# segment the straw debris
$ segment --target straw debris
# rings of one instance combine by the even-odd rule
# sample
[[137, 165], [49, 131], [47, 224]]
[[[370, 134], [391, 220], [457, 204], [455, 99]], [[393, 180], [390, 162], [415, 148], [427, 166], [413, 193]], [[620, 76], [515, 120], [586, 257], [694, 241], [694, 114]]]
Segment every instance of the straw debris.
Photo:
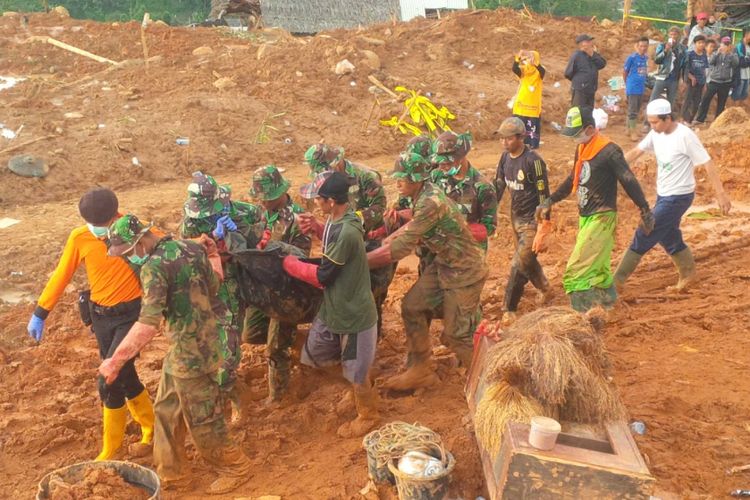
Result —
[[484, 447], [494, 453], [498, 451], [505, 426], [508, 421], [529, 422], [533, 415], [542, 415], [574, 422], [600, 424], [623, 417], [625, 412], [615, 387], [606, 380], [610, 366], [601, 337], [592, 326], [592, 319], [565, 307], [553, 307], [533, 312], [519, 319], [488, 352], [485, 373], [487, 383], [491, 384], [478, 406], [474, 421], [477, 437]]
[[477, 437], [490, 454], [494, 455], [500, 451], [503, 432], [508, 422], [530, 423], [531, 417], [544, 414], [542, 406], [535, 400], [526, 396], [517, 388], [512, 386], [506, 381], [500, 381], [488, 387], [478, 405], [474, 419], [474, 426]]

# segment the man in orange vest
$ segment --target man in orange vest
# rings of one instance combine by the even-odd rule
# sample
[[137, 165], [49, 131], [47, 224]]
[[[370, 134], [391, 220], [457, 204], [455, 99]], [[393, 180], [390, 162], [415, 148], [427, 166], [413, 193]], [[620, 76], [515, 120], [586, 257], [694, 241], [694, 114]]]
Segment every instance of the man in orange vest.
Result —
[[[139, 316], [141, 304], [141, 286], [133, 265], [121, 257], [108, 257], [105, 240], [109, 225], [119, 217], [117, 196], [110, 189], [96, 188], [84, 194], [79, 202], [79, 211], [86, 224], [76, 228], [70, 233], [62, 255], [54, 272], [38, 300], [36, 308], [28, 325], [28, 334], [38, 342], [42, 340], [46, 319], [58, 301], [80, 264], [84, 263], [90, 288], [90, 305], [84, 305], [90, 312], [93, 331], [98, 343], [100, 358], [105, 359], [110, 357]], [[139, 378], [132, 358], [125, 365], [112, 385], [105, 384], [102, 376], [98, 378], [99, 394], [103, 404], [103, 440], [102, 449], [96, 460], [111, 460], [123, 442], [128, 411], [141, 427], [142, 434], [141, 445], [150, 445], [153, 436], [154, 416], [152, 404], [147, 391]]]
[[575, 106], [568, 111], [562, 134], [572, 138], [577, 145], [573, 170], [560, 187], [537, 207], [536, 216], [539, 223], [549, 217], [551, 205], [563, 200], [572, 193], [576, 193], [578, 199], [579, 227], [575, 247], [569, 259], [563, 278], [563, 286], [570, 299], [571, 307], [578, 311], [584, 312], [598, 305], [608, 308], [613, 306], [617, 297], [611, 269], [611, 254], [614, 244], [614, 235], [617, 219], [617, 183], [621, 184], [630, 198], [640, 210], [643, 230], [647, 235], [654, 229], [655, 220], [638, 181], [630, 169], [621, 148], [597, 130], [591, 108]]

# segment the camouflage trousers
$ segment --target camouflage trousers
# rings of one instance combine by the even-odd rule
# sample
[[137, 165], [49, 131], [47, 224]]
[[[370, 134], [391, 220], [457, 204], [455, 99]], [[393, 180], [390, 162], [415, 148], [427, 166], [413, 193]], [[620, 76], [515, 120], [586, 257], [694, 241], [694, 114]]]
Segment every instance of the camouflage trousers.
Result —
[[[375, 269], [370, 270], [371, 289], [375, 301], [378, 319], [377, 320], [377, 335], [379, 339], [382, 334], [382, 311], [383, 305], [387, 297], [389, 287], [395, 275], [397, 263]], [[382, 243], [378, 240], [368, 240], [366, 243], [366, 250], [370, 251], [380, 247]]]
[[204, 460], [221, 476], [240, 477], [249, 474], [252, 464], [239, 447], [231, 442], [223, 414], [219, 387], [214, 373], [192, 378], [175, 377], [162, 370], [161, 377], [154, 404], [155, 424], [153, 447], [153, 459], [157, 472], [161, 479], [166, 481], [179, 479], [185, 476], [185, 466], [187, 462], [184, 444], [188, 430], [196, 448]]
[[236, 279], [229, 277], [222, 282], [217, 295], [219, 304], [214, 307], [214, 311], [217, 317], [217, 326], [220, 351], [223, 357], [223, 362], [217, 373], [217, 380], [223, 394], [236, 402], [235, 385], [237, 377], [237, 370], [240, 364], [242, 355], [241, 349], [240, 335], [243, 319], [243, 312], [240, 307], [238, 284]]
[[284, 396], [289, 384], [291, 368], [291, 362], [290, 349], [294, 342], [297, 330], [295, 325], [281, 323], [275, 319], [271, 319], [269, 323], [266, 348], [269, 368], [268, 374], [269, 394], [270, 400], [277, 400]]
[[537, 290], [544, 290], [550, 285], [535, 254], [532, 250], [532, 245], [537, 229], [537, 224], [533, 222], [523, 223], [513, 221], [514, 232], [516, 241], [516, 247], [511, 264], [511, 269], [505, 292], [504, 305], [506, 311], [515, 312], [522, 296], [525, 285], [530, 281]]
[[443, 331], [441, 335], [441, 343], [452, 349], [462, 363], [466, 366], [470, 365], [473, 348], [473, 334], [481, 319], [480, 298], [485, 279], [464, 287], [456, 288], [444, 288], [440, 285], [436, 265], [432, 263], [426, 267], [421, 275], [402, 300], [402, 317], [405, 327], [408, 352], [407, 367], [425, 362], [431, 357], [432, 349], [429, 328], [431, 320], [435, 318], [443, 318]]

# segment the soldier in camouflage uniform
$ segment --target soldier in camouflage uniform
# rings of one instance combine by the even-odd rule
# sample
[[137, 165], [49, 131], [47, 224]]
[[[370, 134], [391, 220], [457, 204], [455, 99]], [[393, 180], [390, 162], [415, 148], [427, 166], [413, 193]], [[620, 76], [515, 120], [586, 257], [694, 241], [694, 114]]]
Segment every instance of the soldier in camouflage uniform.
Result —
[[[269, 241], [279, 241], [300, 248], [308, 257], [312, 246], [310, 237], [302, 232], [297, 222], [297, 215], [303, 212], [302, 208], [295, 204], [287, 193], [290, 185], [289, 181], [284, 179], [275, 164], [258, 168], [254, 173], [250, 195], [259, 200], [263, 207], [262, 221], [264, 230], [258, 248], [263, 249]], [[291, 365], [289, 350], [294, 341], [297, 325], [284, 323], [271, 319], [268, 328], [267, 340], [269, 401], [279, 401], [288, 389]]]
[[444, 330], [440, 340], [453, 350], [462, 364], [468, 368], [471, 364], [473, 340], [481, 294], [488, 270], [484, 262], [483, 252], [473, 236], [459, 206], [428, 180], [428, 162], [419, 155], [404, 153], [397, 159], [393, 175], [397, 180], [400, 194], [415, 199], [414, 216], [410, 222], [392, 235], [392, 240], [368, 254], [368, 262], [372, 269], [406, 257], [421, 242], [435, 257], [402, 300], [402, 316], [406, 330], [408, 353], [406, 372], [388, 381], [387, 387], [402, 390], [428, 386], [437, 381], [431, 357], [432, 352], [428, 325], [432, 318], [442, 317]]
[[488, 237], [495, 232], [497, 221], [497, 194], [493, 183], [472, 166], [467, 157], [471, 147], [471, 135], [467, 133], [458, 135], [450, 130], [441, 134], [433, 143], [432, 155], [430, 159], [431, 163], [436, 166], [431, 172], [431, 181], [445, 192], [451, 199], [457, 203], [469, 224], [470, 231], [486, 252]]
[[212, 309], [212, 299], [218, 291], [219, 281], [211, 267], [204, 247], [197, 242], [156, 236], [133, 215], [126, 215], [113, 223], [109, 230], [109, 255], [126, 257], [135, 264], [141, 266], [140, 275], [143, 291], [142, 307], [139, 318], [112, 356], [101, 364], [99, 371], [107, 383], [111, 383], [127, 360], [131, 359], [156, 335], [162, 319], [166, 321], [165, 335], [170, 345], [163, 362], [161, 377], [154, 406], [155, 420], [153, 459], [163, 485], [182, 481], [187, 475], [183, 467], [185, 463], [184, 440], [188, 430], [197, 449], [205, 461], [216, 469], [220, 477], [211, 484], [208, 493], [219, 494], [234, 490], [249, 479], [250, 461], [239, 448], [231, 442], [223, 415], [217, 372], [222, 360], [218, 339], [216, 318]]
[[[352, 184], [349, 194], [350, 205], [362, 222], [366, 234], [365, 241], [367, 250], [377, 248], [386, 234], [384, 216], [387, 206], [386, 197], [379, 172], [362, 165], [355, 164], [346, 159], [343, 148], [318, 143], [309, 147], [305, 154], [305, 159], [314, 175], [327, 170], [340, 172], [345, 174], [349, 177]], [[395, 273], [395, 265], [371, 274], [371, 285], [376, 304], [378, 314], [377, 335], [381, 336], [382, 318], [382, 306], [387, 296], [388, 289]]]
[[184, 205], [184, 217], [180, 228], [181, 238], [198, 238], [204, 234], [216, 241], [222, 263], [224, 278], [219, 288], [216, 314], [219, 322], [219, 340], [223, 356], [224, 363], [218, 374], [220, 387], [226, 400], [232, 401], [235, 411], [239, 411], [239, 392], [236, 386], [236, 372], [241, 360], [240, 338], [246, 307], [241, 300], [238, 279], [239, 272], [231, 257], [231, 252], [245, 249], [257, 241], [261, 215], [258, 206], [242, 202], [231, 201], [231, 192], [227, 186], [219, 186], [213, 177], [196, 171], [188, 188], [188, 198]]
[[[391, 231], [401, 227], [413, 217], [413, 213], [414, 203], [411, 197], [399, 196], [398, 202], [393, 209], [389, 210], [386, 214], [386, 219], [389, 223]], [[416, 154], [428, 161], [432, 156], [432, 149], [433, 141], [430, 136], [423, 134], [413, 137], [408, 141], [404, 151], [408, 155]], [[418, 272], [420, 276], [427, 266], [435, 258], [424, 245], [420, 245], [415, 249], [415, 253], [419, 259]], [[431, 172], [434, 166], [430, 163], [429, 170]]]

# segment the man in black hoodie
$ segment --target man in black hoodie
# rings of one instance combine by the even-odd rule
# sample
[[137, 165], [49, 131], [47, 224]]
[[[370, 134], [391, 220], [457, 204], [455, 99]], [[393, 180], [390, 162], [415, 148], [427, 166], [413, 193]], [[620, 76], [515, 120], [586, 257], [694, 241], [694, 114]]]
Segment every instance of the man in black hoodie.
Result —
[[598, 52], [593, 42], [593, 38], [587, 34], [581, 34], [576, 37], [578, 49], [572, 54], [564, 73], [566, 79], [571, 80], [571, 107], [582, 106], [594, 108], [595, 96], [598, 85], [598, 72], [606, 66], [606, 61]]

